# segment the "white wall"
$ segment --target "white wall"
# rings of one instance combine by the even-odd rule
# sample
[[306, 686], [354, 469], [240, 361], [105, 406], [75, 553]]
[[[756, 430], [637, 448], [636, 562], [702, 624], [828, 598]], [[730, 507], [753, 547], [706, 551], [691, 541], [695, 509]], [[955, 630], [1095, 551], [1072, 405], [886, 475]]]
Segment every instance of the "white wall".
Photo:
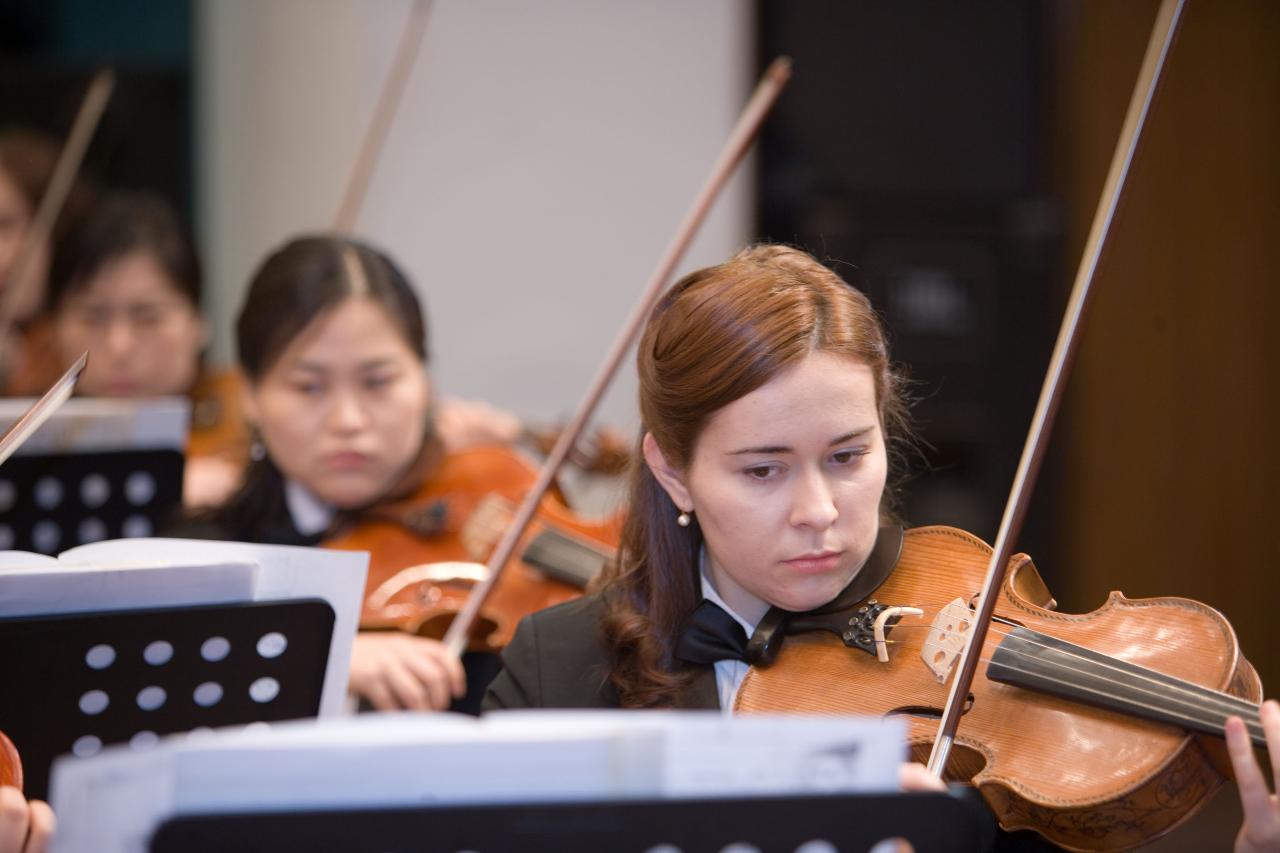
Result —
[[[745, 0], [436, 0], [414, 71], [356, 229], [396, 257], [427, 299], [437, 384], [448, 392], [487, 399], [537, 421], [565, 415], [575, 406], [708, 169], [753, 83], [751, 5]], [[198, 9], [199, 222], [210, 282], [209, 309], [216, 322], [215, 361], [234, 357], [231, 328], [247, 278], [266, 252], [293, 234], [328, 227], [410, 7], [407, 0], [203, 0]], [[717, 205], [684, 264], [686, 270], [723, 260], [748, 239], [752, 214], [749, 163]], [[634, 426], [634, 368], [628, 361], [596, 421]]]

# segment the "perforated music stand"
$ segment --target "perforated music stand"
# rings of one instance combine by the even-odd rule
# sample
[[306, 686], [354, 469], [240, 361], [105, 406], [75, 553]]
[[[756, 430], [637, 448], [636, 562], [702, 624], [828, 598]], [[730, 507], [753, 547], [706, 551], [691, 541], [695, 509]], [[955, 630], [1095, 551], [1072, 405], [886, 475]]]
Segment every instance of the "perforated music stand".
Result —
[[[69, 399], [0, 468], [0, 550], [23, 550], [52, 555], [77, 545], [107, 539], [149, 536], [169, 520], [181, 503], [186, 437], [190, 405], [185, 399], [136, 400]], [[0, 422], [12, 421], [20, 415], [28, 401], [0, 401]]]
[[866, 852], [885, 838], [908, 838], [918, 853], [984, 850], [994, 836], [994, 820], [976, 801], [940, 793], [926, 794], [816, 796], [470, 806], [180, 816], [163, 822], [151, 840], [151, 853], [222, 853], [227, 850], [320, 853], [361, 850], [449, 853], [457, 851], [546, 851], [550, 853], [597, 853], [601, 851], [720, 851], [737, 841], [763, 853], [803, 850], [806, 843], [824, 841], [831, 846], [807, 849]]
[[128, 742], [143, 749], [164, 734], [211, 727], [317, 716], [335, 620], [332, 606], [319, 598], [284, 601], [170, 607], [56, 615], [0, 618], [0, 727], [15, 743], [24, 763], [28, 797], [46, 798], [52, 759], [63, 753], [92, 754], [107, 744]]

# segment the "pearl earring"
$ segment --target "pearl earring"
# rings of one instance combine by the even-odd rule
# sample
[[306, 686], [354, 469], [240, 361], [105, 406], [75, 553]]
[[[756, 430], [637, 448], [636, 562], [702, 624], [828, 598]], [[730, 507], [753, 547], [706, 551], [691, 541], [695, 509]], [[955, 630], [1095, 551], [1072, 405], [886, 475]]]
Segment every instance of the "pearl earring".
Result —
[[681, 511], [676, 518], [677, 524], [682, 527], [688, 527], [691, 522], [691, 514], [687, 511]]

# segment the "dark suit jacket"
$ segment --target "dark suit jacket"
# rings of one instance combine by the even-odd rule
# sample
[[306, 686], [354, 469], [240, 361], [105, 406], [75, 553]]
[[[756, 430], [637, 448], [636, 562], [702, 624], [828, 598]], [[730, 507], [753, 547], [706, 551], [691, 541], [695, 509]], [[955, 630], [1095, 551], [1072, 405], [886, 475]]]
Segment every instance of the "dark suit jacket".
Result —
[[[614, 659], [602, 641], [599, 624], [603, 609], [599, 596], [591, 595], [523, 617], [513, 638], [502, 654], [503, 669], [490, 685], [482, 706], [483, 710], [511, 708], [618, 708], [620, 699], [607, 678]], [[679, 699], [679, 706], [688, 709], [719, 709], [719, 703], [713, 666], [695, 668], [690, 686]]]

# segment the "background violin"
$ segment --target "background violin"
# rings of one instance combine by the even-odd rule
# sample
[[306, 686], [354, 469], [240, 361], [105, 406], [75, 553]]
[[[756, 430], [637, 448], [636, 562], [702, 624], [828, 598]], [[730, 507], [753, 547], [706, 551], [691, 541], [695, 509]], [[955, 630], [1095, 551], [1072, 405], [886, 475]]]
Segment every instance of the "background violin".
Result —
[[[440, 639], [476, 583], [488, 576], [484, 563], [510, 518], [512, 505], [520, 500], [536, 479], [536, 469], [513, 450], [488, 445], [446, 455], [421, 488], [410, 497], [363, 512], [352, 528], [325, 542], [326, 547], [370, 551], [371, 560], [361, 627], [395, 629]], [[468, 650], [495, 652], [508, 642], [518, 620], [530, 612], [579, 596], [586, 584], [613, 555], [622, 525], [617, 515], [596, 521], [579, 516], [554, 493], [544, 496], [533, 522], [472, 630]]]
[[[1007, 830], [1031, 828], [1058, 844], [1077, 850], [1127, 849], [1154, 839], [1188, 818], [1231, 774], [1221, 734], [1227, 715], [1243, 716], [1257, 745], [1263, 745], [1257, 710], [1263, 694], [1258, 676], [1241, 654], [1231, 625], [1213, 608], [1184, 598], [1129, 599], [1114, 591], [1102, 608], [1082, 615], [1060, 614], [1029, 557], [1017, 554], [1011, 562], [996, 607], [996, 621], [981, 652], [982, 666], [968, 696], [947, 776], [974, 784]], [[906, 720], [914, 759], [928, 758], [961, 638], [968, 631], [991, 548], [976, 537], [951, 527], [926, 527], [907, 531], [898, 565], [871, 600], [843, 615], [844, 641], [827, 632], [789, 637], [772, 666], [750, 670], [734, 705], [737, 711], [798, 711], [899, 716]], [[887, 618], [883, 662], [873, 652], [849, 649], [858, 639], [874, 647], [875, 606], [913, 606], [924, 613]]]

